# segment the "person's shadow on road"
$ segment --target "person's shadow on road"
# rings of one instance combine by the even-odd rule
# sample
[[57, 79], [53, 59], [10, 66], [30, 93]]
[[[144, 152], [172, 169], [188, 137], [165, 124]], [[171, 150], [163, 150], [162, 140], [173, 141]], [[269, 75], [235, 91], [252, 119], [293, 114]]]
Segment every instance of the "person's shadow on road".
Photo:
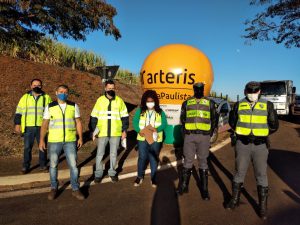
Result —
[[151, 225], [163, 225], [168, 224], [177, 225], [181, 224], [180, 221], [180, 215], [178, 199], [175, 190], [176, 192], [175, 182], [178, 177], [176, 169], [169, 163], [171, 163], [168, 157], [164, 156], [161, 165], [168, 165], [169, 168], [157, 172], [157, 181], [158, 185], [153, 199], [151, 211]]

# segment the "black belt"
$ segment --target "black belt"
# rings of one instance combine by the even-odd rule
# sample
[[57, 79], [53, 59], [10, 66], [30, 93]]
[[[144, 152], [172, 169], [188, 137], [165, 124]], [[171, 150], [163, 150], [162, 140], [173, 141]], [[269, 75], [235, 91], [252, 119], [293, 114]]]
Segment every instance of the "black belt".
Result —
[[190, 134], [199, 134], [208, 135], [211, 133], [209, 131], [195, 130], [185, 130], [185, 134], [189, 135]]
[[247, 136], [243, 137], [242, 136], [238, 136], [237, 139], [238, 140], [240, 140], [243, 144], [247, 145], [251, 143], [255, 144], [253, 145], [257, 145], [266, 144], [267, 142], [267, 138], [263, 138], [251, 137]]

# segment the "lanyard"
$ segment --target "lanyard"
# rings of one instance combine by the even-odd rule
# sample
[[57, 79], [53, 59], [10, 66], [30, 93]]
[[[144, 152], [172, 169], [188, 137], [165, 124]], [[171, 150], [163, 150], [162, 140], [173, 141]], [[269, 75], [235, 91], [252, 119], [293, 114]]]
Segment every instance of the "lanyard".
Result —
[[[151, 124], [151, 118], [154, 112], [154, 110], [150, 113], [147, 109], [147, 114], [146, 112], [147, 117], [149, 120], [149, 124]], [[156, 116], [154, 119], [154, 127], [155, 125]], [[147, 119], [145, 122], [145, 127], [147, 124]]]

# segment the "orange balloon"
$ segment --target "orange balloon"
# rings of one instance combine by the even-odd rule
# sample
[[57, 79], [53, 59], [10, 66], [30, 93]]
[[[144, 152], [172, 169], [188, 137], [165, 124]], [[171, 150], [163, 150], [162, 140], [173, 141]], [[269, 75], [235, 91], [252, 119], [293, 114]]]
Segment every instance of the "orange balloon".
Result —
[[196, 48], [188, 45], [180, 44], [171, 44], [169, 45], [163, 46], [155, 50], [145, 59], [140, 72], [141, 81], [143, 89], [146, 90], [151, 89], [156, 91], [159, 97], [161, 104], [180, 104], [189, 97], [193, 95], [193, 84], [199, 82], [205, 82], [204, 94], [205, 96], [209, 95], [214, 79], [212, 65], [206, 55]]

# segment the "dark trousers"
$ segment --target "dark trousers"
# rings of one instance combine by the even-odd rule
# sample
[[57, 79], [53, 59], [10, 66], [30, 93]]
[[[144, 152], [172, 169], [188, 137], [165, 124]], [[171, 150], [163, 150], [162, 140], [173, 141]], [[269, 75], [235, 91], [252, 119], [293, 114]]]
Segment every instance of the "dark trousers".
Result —
[[208, 169], [207, 161], [208, 155], [209, 157], [210, 139], [210, 135], [196, 134], [190, 133], [192, 134], [185, 134], [184, 141], [183, 153], [184, 155], [184, 161], [183, 166], [188, 169], [190, 169], [193, 167], [193, 163], [196, 155], [199, 162], [199, 168], [202, 169]]
[[147, 166], [147, 162], [149, 161], [150, 163], [151, 175], [151, 179], [155, 179], [158, 165], [159, 159], [159, 154], [161, 147], [161, 142], [154, 142], [154, 143], [150, 145], [147, 141], [138, 141], [138, 176], [139, 178], [143, 178], [145, 174], [145, 170]]
[[[32, 150], [34, 143], [35, 138], [37, 142], [39, 145], [40, 135], [40, 127], [27, 127], [25, 128], [24, 139], [24, 153], [23, 164], [23, 168], [29, 169], [31, 164], [32, 156]], [[40, 167], [42, 167], [46, 166], [47, 158], [46, 153], [39, 151], [39, 161]]]
[[243, 143], [239, 140], [238, 139], [235, 148], [236, 157], [235, 161], [236, 165], [236, 172], [234, 178], [234, 182], [239, 183], [243, 183], [247, 172], [250, 161], [252, 161], [254, 169], [257, 185], [262, 185], [260, 186], [266, 187], [268, 186], [267, 171], [267, 164], [268, 154], [269, 152], [266, 143], [262, 144], [256, 145], [252, 143], [246, 144]]

